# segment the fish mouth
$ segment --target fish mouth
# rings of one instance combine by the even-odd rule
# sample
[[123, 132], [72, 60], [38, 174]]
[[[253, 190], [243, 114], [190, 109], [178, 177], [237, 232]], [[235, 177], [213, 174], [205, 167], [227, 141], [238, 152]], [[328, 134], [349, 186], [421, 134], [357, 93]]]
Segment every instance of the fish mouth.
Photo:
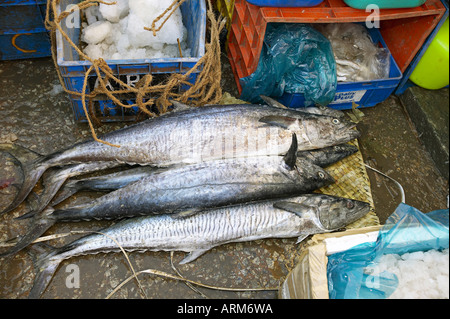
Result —
[[350, 122], [346, 125], [345, 129], [355, 129], [357, 127], [357, 123]]
[[348, 130], [355, 129], [357, 127], [357, 123], [354, 122], [347, 119], [341, 119], [341, 122], [342, 126], [341, 130]]
[[344, 126], [341, 128], [340, 128], [338, 132], [340, 136], [342, 136], [346, 139], [351, 140], [359, 137], [361, 134], [357, 129], [357, 124], [355, 123], [350, 122]]

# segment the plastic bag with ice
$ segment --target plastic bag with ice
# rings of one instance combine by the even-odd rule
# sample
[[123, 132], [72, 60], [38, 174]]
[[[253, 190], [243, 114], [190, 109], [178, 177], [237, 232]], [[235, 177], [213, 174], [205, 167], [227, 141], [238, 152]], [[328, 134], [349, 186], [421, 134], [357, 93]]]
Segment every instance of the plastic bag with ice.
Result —
[[[362, 244], [345, 251], [328, 256], [327, 273], [330, 299], [383, 299], [391, 296], [396, 297], [400, 296], [402, 285], [406, 282], [412, 282], [412, 288], [404, 288], [409, 291], [408, 298], [428, 297], [421, 292], [425, 284], [425, 280], [419, 280], [416, 268], [422, 276], [431, 276], [431, 272], [419, 270], [425, 267], [422, 263], [419, 268], [418, 263], [414, 267], [414, 261], [422, 260], [425, 262], [435, 251], [444, 253], [441, 257], [444, 261], [443, 269], [448, 268], [449, 228], [449, 209], [439, 210], [424, 214], [415, 208], [402, 203], [397, 208], [380, 231], [376, 242]], [[445, 289], [445, 285], [436, 283], [433, 288]], [[413, 262], [407, 265], [402, 262], [397, 262], [401, 259]], [[410, 267], [402, 271], [395, 272], [395, 268]], [[413, 292], [414, 288], [416, 284], [420, 284], [418, 292]], [[436, 275], [441, 277], [444, 272]], [[448, 269], [446, 273], [448, 283]], [[448, 284], [446, 293], [448, 296]]]

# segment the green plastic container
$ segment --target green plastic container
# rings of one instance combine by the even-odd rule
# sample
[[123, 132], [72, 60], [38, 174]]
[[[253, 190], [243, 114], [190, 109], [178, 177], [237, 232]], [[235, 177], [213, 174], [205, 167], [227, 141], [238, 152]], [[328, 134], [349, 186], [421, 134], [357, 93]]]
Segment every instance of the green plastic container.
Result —
[[447, 18], [415, 68], [410, 77], [410, 80], [423, 88], [433, 90], [442, 88], [449, 85], [449, 51], [450, 53], [449, 44], [449, 18]]
[[410, 8], [420, 6], [426, 2], [426, 0], [343, 0], [349, 6], [358, 9], [366, 9], [370, 5], [377, 5], [381, 9], [407, 8]]

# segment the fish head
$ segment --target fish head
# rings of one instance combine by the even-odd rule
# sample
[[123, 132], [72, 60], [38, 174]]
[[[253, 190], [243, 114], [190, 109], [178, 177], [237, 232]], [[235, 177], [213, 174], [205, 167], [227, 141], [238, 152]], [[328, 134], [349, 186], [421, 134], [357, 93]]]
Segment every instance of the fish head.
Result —
[[282, 168], [284, 170], [284, 174], [288, 176], [294, 182], [298, 184], [308, 185], [308, 189], [314, 190], [333, 183], [335, 182], [334, 178], [325, 170], [321, 167], [314, 164], [309, 160], [304, 158], [298, 157], [293, 168], [283, 165]]
[[290, 180], [299, 185], [304, 185], [305, 189], [311, 190], [311, 191], [329, 184], [333, 183], [334, 179], [322, 168], [316, 165], [311, 161], [303, 157], [298, 157], [298, 143], [296, 134], [293, 132], [291, 145], [287, 153], [282, 159], [281, 165], [280, 167], [283, 175], [287, 176]]
[[298, 144], [295, 132], [292, 136], [292, 140], [291, 147], [283, 158], [280, 167], [282, 174], [288, 177], [293, 182], [298, 185], [303, 185], [305, 189], [311, 190], [311, 191], [334, 182], [334, 179], [325, 170], [308, 159], [303, 157], [298, 157]]
[[317, 216], [324, 229], [331, 231], [340, 229], [361, 218], [367, 214], [370, 210], [370, 204], [361, 201], [338, 197], [327, 197], [318, 207]]
[[318, 149], [345, 143], [359, 137], [360, 133], [355, 129], [356, 124], [343, 117], [336, 117], [324, 115], [311, 114], [297, 111], [290, 111], [285, 115], [276, 115], [264, 116], [258, 121], [271, 126], [277, 126], [286, 129], [291, 134], [296, 133], [298, 140], [299, 150], [305, 150]]
[[297, 133], [297, 136], [305, 136], [309, 140], [314, 142], [316, 148], [321, 148], [346, 143], [360, 136], [360, 132], [356, 128], [356, 124], [345, 118], [328, 116], [311, 115], [299, 120], [299, 129], [303, 129], [303, 135], [301, 135], [301, 132]]
[[344, 158], [353, 154], [357, 152], [358, 151], [358, 147], [348, 144], [342, 144], [333, 146], [332, 145], [331, 152], [336, 155], [337, 156], [335, 157]]

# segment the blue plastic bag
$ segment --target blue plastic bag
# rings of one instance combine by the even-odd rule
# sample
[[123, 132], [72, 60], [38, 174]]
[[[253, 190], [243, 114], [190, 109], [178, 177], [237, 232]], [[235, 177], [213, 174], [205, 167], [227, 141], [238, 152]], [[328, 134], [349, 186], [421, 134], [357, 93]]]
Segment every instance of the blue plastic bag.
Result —
[[394, 292], [398, 285], [398, 281], [395, 275], [387, 272], [374, 275], [365, 272], [365, 269], [386, 254], [396, 254], [400, 255], [418, 251], [425, 251], [433, 249], [440, 250], [449, 248], [449, 210], [439, 210], [424, 214], [415, 208], [402, 203], [397, 208], [395, 212], [390, 216], [385, 225], [380, 231], [376, 242], [359, 245], [340, 253], [336, 253], [328, 257], [327, 272], [330, 298], [335, 299], [382, 299], [387, 298]]
[[328, 39], [315, 29], [306, 24], [274, 23], [268, 23], [262, 50], [257, 70], [248, 77], [239, 80], [243, 89], [240, 99], [255, 103], [261, 103], [260, 95], [279, 97], [285, 92], [294, 94], [298, 93], [305, 94], [305, 106], [317, 104], [327, 106], [335, 96], [337, 85], [336, 64], [331, 44]]

